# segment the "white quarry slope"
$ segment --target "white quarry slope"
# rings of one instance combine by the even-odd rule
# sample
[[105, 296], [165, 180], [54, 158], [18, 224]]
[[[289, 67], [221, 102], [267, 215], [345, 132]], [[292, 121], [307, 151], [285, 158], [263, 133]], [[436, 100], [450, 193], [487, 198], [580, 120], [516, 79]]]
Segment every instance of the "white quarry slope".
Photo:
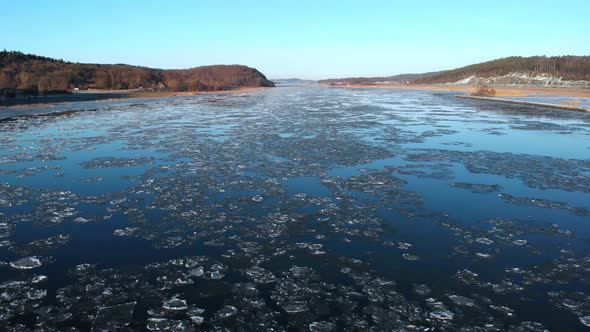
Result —
[[544, 73], [540, 74], [533, 74], [521, 72], [511, 72], [506, 75], [486, 78], [480, 77], [474, 75], [448, 84], [453, 85], [473, 84], [484, 83], [494, 85], [527, 85], [544, 86], [567, 87], [577, 87], [590, 88], [590, 81], [586, 81], [582, 80], [578, 81], [572, 81], [564, 80], [560, 77], [553, 76], [553, 75]]

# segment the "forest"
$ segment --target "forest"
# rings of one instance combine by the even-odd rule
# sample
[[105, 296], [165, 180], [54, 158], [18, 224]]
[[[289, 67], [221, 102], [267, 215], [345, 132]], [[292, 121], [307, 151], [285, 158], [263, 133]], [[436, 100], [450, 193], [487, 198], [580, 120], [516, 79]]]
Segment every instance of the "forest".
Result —
[[585, 80], [590, 81], [590, 56], [555, 56], [551, 57], [541, 56], [525, 57], [513, 56], [471, 65], [455, 69], [418, 74], [405, 74], [383, 77], [369, 77], [330, 79], [317, 81], [322, 84], [337, 85], [347, 84], [355, 85], [402, 84], [408, 83], [417, 84], [425, 84], [452, 83], [468, 77], [475, 76], [487, 78], [506, 75], [513, 72], [517, 72], [529, 74], [550, 74], [556, 77], [560, 77], [564, 80]]
[[5, 95], [18, 93], [27, 94], [71, 92], [76, 89], [81, 90], [94, 89], [117, 90], [138, 89], [180, 91], [214, 91], [232, 89], [238, 87], [271, 87], [275, 85], [255, 68], [238, 65], [218, 65], [197, 67], [189, 69], [167, 70], [121, 64], [88, 64], [71, 62], [15, 51], [0, 51], [0, 92]]

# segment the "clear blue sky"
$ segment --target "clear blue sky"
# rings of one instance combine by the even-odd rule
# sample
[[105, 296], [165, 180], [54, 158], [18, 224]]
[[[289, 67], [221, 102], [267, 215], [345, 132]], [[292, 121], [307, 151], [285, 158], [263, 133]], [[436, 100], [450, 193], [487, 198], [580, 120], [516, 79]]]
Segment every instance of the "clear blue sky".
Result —
[[376, 76], [447, 69], [510, 55], [590, 55], [590, 0], [516, 0], [416, 1], [326, 0], [218, 1], [128, 0], [84, 1], [54, 0], [42, 1], [0, 0], [0, 49], [15, 50], [80, 62], [109, 63], [125, 63], [163, 68], [185, 68], [208, 64], [237, 63], [257, 67], [270, 78], [319, 78], [353, 76]]

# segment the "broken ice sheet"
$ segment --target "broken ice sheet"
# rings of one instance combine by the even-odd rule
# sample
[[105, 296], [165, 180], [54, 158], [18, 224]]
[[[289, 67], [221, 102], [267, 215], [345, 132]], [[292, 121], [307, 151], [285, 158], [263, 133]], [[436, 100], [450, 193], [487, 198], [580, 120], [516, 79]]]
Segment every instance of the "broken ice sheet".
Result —
[[304, 312], [309, 310], [305, 302], [299, 301], [295, 301], [293, 302], [287, 302], [280, 304], [280, 305], [286, 313], [287, 313], [291, 314]]
[[408, 254], [406, 253], [401, 256], [406, 260], [411, 261], [416, 261], [420, 259], [420, 257], [416, 255], [412, 254]]
[[154, 161], [156, 159], [152, 157], [140, 157], [132, 159], [133, 158], [126, 158], [104, 157], [98, 157], [91, 160], [81, 163], [81, 166], [85, 168], [106, 168], [117, 167], [134, 166], [148, 164]]
[[480, 237], [475, 240], [476, 241], [483, 244], [488, 245], [490, 245], [494, 243], [494, 241], [484, 237]]
[[135, 301], [130, 303], [121, 304], [99, 308], [92, 326], [92, 331], [100, 332], [115, 331], [113, 330], [121, 329], [130, 324], [136, 303]]
[[502, 187], [496, 184], [488, 185], [490, 184], [483, 184], [461, 183], [452, 183], [451, 186], [458, 188], [466, 189], [474, 193], [488, 193], [497, 192], [503, 189]]
[[33, 256], [28, 256], [30, 257], [26, 257], [10, 262], [10, 266], [15, 269], [23, 270], [27, 270], [37, 268], [41, 266], [42, 264], [41, 260], [37, 257]]
[[195, 330], [190, 328], [191, 327], [190, 323], [184, 321], [172, 319], [164, 318], [149, 318], [147, 321], [146, 329], [150, 331], [188, 331]]
[[70, 236], [65, 234], [60, 234], [44, 239], [36, 240], [32, 241], [27, 244], [23, 245], [18, 245], [13, 248], [14, 251], [22, 255], [38, 254], [44, 254], [59, 247], [66, 245], [70, 240]]
[[[547, 111], [531, 110], [525, 114], [503, 107], [482, 107], [427, 92], [289, 87], [278, 90], [242, 95], [178, 97], [137, 102], [103, 102], [94, 111], [0, 122], [0, 251], [0, 292], [11, 299], [0, 298], [0, 323], [12, 329], [64, 330], [75, 328], [146, 330], [301, 330], [514, 331], [573, 330], [582, 328], [587, 306], [574, 291], [561, 293], [557, 290], [590, 281], [584, 223], [590, 167], [581, 157], [587, 150], [588, 115], [547, 115]], [[579, 144], [563, 150], [525, 151], [521, 145], [501, 144], [517, 130], [525, 142], [546, 135], [553, 141], [563, 142], [554, 130], [567, 131]], [[545, 312], [553, 312], [560, 322], [541, 315], [521, 315], [532, 302]], [[559, 127], [526, 120], [531, 113], [549, 123], [559, 123]], [[534, 287], [555, 289], [557, 295], [538, 294]], [[530, 188], [545, 190], [546, 200], [538, 200]], [[494, 209], [463, 209], [472, 202]], [[545, 212], [564, 212], [557, 218], [545, 218]], [[41, 267], [32, 259], [15, 263], [24, 257], [38, 257]], [[55, 264], [45, 264], [49, 255], [55, 257]], [[97, 184], [106, 191], [89, 192]], [[505, 190], [514, 196], [495, 197]], [[462, 137], [472, 137], [469, 143], [457, 141]]]
[[336, 326], [332, 323], [324, 321], [320, 321], [318, 322], [314, 322], [310, 324], [309, 325], [309, 331], [314, 332], [329, 332], [334, 331], [336, 330]]
[[459, 295], [449, 295], [449, 299], [454, 303], [458, 305], [470, 307], [475, 305], [475, 301], [472, 299]]
[[165, 301], [162, 306], [165, 309], [171, 311], [184, 311], [188, 309], [186, 301], [182, 299], [176, 298], [172, 298], [172, 299]]
[[132, 236], [140, 229], [136, 227], [127, 227], [123, 229], [117, 229], [113, 231], [113, 235], [122, 237], [127, 236]]
[[442, 305], [438, 304], [438, 305], [434, 306], [434, 310], [429, 313], [430, 317], [441, 320], [452, 320], [454, 317], [454, 313], [449, 310]]
[[238, 313], [238, 309], [236, 307], [232, 306], [225, 306], [219, 310], [216, 314], [219, 318], [224, 319], [229, 318], [236, 315]]
[[430, 294], [431, 293], [431, 289], [427, 286], [423, 284], [419, 285], [417, 285], [413, 287], [413, 292], [421, 296], [426, 296]]

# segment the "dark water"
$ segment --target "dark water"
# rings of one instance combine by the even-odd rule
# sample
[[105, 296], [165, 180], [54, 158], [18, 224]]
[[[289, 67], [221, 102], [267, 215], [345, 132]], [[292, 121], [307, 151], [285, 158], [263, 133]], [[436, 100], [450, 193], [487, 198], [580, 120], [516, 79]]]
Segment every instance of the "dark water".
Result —
[[[156, 330], [252, 330], [329, 331], [333, 330], [476, 331], [575, 331], [590, 325], [590, 258], [590, 114], [460, 100], [450, 95], [419, 91], [336, 89], [316, 87], [284, 87], [249, 94], [89, 103], [65, 106], [90, 111], [13, 119], [0, 122], [0, 325], [9, 330]], [[41, 108], [26, 114], [43, 113]]]

